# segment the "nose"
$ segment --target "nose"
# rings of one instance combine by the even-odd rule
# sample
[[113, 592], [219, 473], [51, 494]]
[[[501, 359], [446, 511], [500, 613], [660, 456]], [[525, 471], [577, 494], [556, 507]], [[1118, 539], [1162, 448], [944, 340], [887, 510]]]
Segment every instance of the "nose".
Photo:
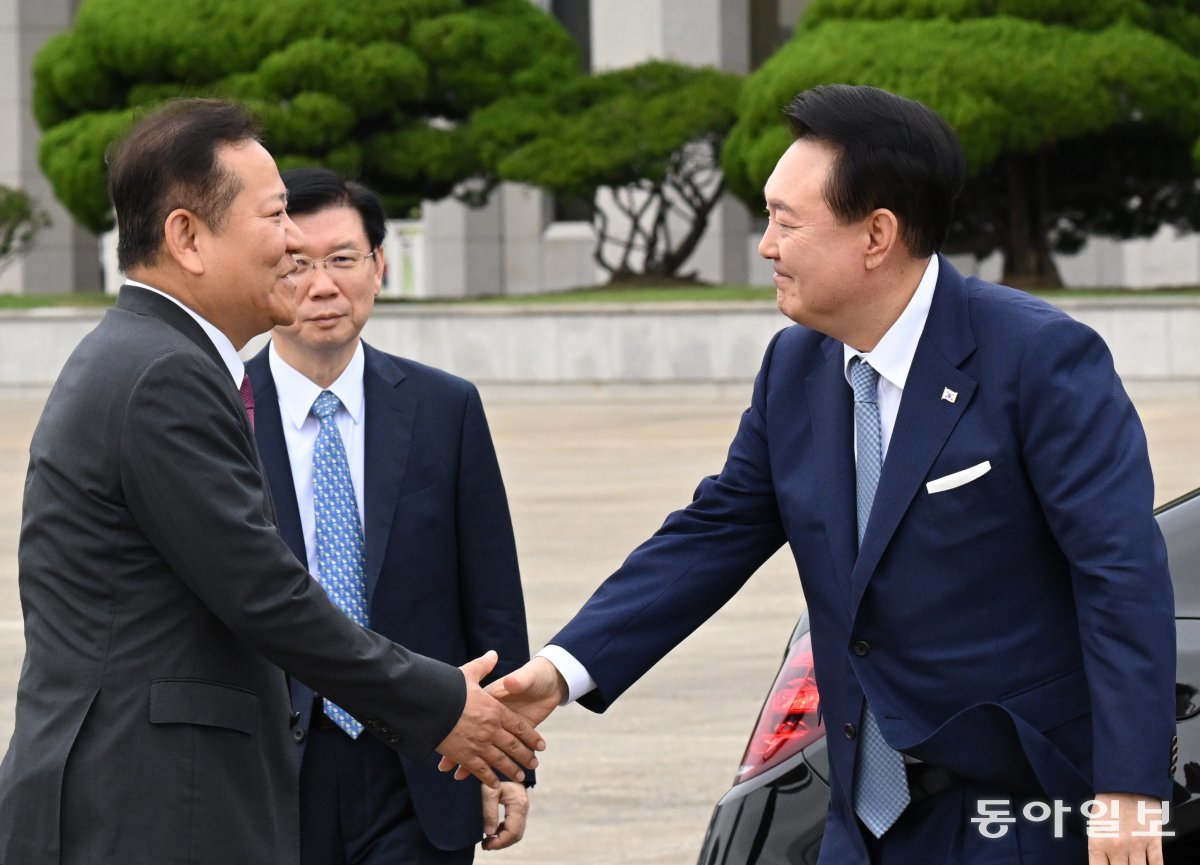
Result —
[[307, 294], [312, 297], [324, 297], [337, 293], [338, 289], [324, 263], [315, 265], [308, 275]]
[[759, 255], [765, 259], [772, 260], [778, 259], [776, 230], [774, 221], [769, 219], [766, 229], [758, 244], [757, 249]]
[[304, 243], [304, 236], [300, 229], [291, 219], [289, 215], [285, 212], [283, 216], [285, 235], [286, 250], [289, 256], [300, 253]]

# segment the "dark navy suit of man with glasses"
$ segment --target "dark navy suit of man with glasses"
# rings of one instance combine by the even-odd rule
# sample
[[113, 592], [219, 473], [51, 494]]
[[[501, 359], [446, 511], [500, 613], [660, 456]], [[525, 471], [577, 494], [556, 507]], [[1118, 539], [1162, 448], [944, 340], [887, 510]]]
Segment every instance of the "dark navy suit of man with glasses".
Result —
[[[528, 641], [513, 531], [500, 471], [479, 394], [470, 383], [430, 367], [378, 351], [359, 339], [383, 281], [384, 210], [375, 193], [324, 168], [284, 171], [291, 215], [303, 233], [295, 323], [274, 329], [272, 343], [246, 365], [256, 396], [256, 436], [284, 540], [352, 619], [423, 654], [458, 665], [491, 649], [499, 652], [498, 671], [510, 671], [528, 659]], [[397, 755], [360, 731], [355, 720], [298, 680], [291, 681], [300, 776], [302, 865], [447, 865], [470, 862], [477, 844], [493, 850], [517, 842], [523, 831], [528, 796], [522, 783], [505, 781], [498, 792], [437, 772], [437, 757], [417, 761]]]

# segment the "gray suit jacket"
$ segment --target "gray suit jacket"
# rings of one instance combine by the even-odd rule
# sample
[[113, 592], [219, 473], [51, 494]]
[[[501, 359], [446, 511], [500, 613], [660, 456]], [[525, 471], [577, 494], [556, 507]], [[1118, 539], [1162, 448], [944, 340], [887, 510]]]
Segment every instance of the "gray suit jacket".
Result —
[[288, 865], [298, 860], [296, 782], [287, 683], [280, 667], [339, 703], [404, 756], [422, 760], [452, 728], [465, 704], [465, 684], [456, 668], [413, 653], [355, 625], [338, 610], [279, 538], [254, 439], [236, 389], [210, 340], [182, 309], [154, 293], [127, 286], [99, 326], [74, 350], [52, 391], [32, 440], [19, 553], [20, 584], [27, 648], [18, 690], [15, 731], [0, 771], [0, 860], [4, 865], [182, 863]]

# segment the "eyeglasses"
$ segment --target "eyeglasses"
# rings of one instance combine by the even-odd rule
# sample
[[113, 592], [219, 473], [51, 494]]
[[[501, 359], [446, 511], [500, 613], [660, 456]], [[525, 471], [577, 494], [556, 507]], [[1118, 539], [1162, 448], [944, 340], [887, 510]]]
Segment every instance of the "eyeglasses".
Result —
[[327, 272], [346, 272], [354, 269], [365, 260], [374, 258], [375, 252], [365, 254], [354, 250], [347, 250], [338, 252], [321, 259], [315, 259], [298, 255], [293, 257], [296, 268], [294, 275], [301, 277], [313, 274], [318, 266], [324, 266]]

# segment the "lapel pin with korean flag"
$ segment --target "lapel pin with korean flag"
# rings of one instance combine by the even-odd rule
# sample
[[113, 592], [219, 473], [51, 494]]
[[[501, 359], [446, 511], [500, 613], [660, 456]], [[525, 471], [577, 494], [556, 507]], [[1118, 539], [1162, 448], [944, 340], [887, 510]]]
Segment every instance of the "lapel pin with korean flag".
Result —
[[945, 387], [940, 398], [949, 403], [955, 403], [958, 396], [958, 392], [950, 389]]

